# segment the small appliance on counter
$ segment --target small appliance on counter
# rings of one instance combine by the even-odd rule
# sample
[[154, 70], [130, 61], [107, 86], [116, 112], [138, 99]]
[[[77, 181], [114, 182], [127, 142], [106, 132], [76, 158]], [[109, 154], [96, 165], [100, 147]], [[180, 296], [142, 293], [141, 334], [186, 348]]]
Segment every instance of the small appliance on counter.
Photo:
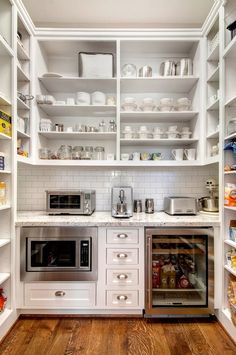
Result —
[[132, 187], [127, 186], [123, 187], [121, 186], [119, 187], [113, 187], [112, 189], [111, 204], [112, 213], [112, 217], [121, 218], [128, 218], [133, 216], [133, 191]]
[[95, 211], [96, 201], [96, 194], [95, 190], [46, 190], [46, 210], [48, 214], [63, 214], [70, 215], [68, 214], [83, 215], [91, 215]]
[[189, 197], [181, 197], [173, 196], [171, 197], [165, 197], [164, 202], [164, 212], [170, 215], [196, 215], [197, 213], [197, 202], [195, 198]]
[[145, 201], [145, 213], [151, 214], [154, 213], [154, 199], [150, 198], [147, 198]]
[[206, 182], [205, 186], [208, 191], [209, 189], [209, 196], [206, 196], [199, 199], [199, 212], [204, 214], [218, 214], [219, 210], [219, 200], [217, 194], [218, 196], [218, 186], [215, 180], [213, 179], [208, 179]]

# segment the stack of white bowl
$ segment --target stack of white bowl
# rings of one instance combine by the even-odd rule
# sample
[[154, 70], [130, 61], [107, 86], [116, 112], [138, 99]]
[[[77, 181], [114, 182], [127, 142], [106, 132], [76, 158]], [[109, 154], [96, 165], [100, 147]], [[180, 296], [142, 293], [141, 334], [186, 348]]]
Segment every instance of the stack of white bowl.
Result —
[[168, 112], [173, 110], [174, 108], [174, 102], [172, 98], [162, 98], [160, 101], [159, 110], [162, 111], [168, 111]]
[[166, 132], [168, 140], [169, 139], [175, 139], [179, 137], [179, 132], [177, 130], [177, 126], [169, 126], [168, 131]]
[[159, 139], [163, 138], [163, 129], [161, 129], [161, 128], [157, 126], [158, 127], [154, 127], [153, 132], [153, 138], [155, 139]]
[[153, 99], [149, 97], [146, 97], [148, 98], [144, 98], [142, 101], [142, 105], [141, 103], [140, 108], [142, 111], [148, 112], [146, 111], [153, 111], [156, 107]]
[[182, 131], [180, 134], [181, 138], [183, 139], [187, 139], [191, 138], [192, 132], [191, 132], [189, 127], [184, 127], [183, 126]]
[[131, 97], [126, 97], [124, 100], [123, 104], [121, 106], [124, 111], [135, 111], [137, 108], [137, 104], [135, 98]]
[[132, 127], [130, 126], [124, 126], [123, 133], [124, 138], [127, 139], [131, 139], [133, 138], [133, 134]]
[[149, 137], [149, 129], [148, 131], [147, 126], [143, 126], [145, 125], [141, 126], [140, 127], [138, 133], [140, 139], [148, 139]]
[[189, 100], [189, 99], [185, 97], [186, 98], [181, 98], [177, 99], [176, 106], [176, 110], [179, 111], [189, 111], [191, 108], [191, 100]]

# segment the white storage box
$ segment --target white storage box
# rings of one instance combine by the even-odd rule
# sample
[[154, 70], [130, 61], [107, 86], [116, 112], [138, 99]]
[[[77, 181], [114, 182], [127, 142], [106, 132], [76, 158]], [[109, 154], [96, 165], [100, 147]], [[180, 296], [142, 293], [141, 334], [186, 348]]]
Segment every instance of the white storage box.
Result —
[[113, 54], [109, 53], [90, 53], [80, 52], [79, 55], [79, 76], [81, 77], [92, 78], [111, 78], [113, 77], [114, 69], [114, 61]]

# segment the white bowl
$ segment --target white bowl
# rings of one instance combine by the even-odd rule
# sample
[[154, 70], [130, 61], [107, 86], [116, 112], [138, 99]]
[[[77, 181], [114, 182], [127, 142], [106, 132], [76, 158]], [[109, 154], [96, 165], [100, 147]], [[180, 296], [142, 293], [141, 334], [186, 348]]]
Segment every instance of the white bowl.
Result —
[[161, 139], [163, 135], [164, 134], [157, 133], [153, 133], [153, 138], [156, 139]]
[[123, 132], [124, 139], [132, 139], [133, 137], [133, 133], [132, 132], [130, 133]]
[[144, 98], [142, 101], [142, 105], [154, 105], [154, 100], [152, 98], [146, 97], [148, 98]]
[[178, 136], [179, 132], [167, 132], [169, 131], [166, 132], [168, 139], [174, 139], [178, 138]]
[[140, 108], [141, 110], [147, 112], [148, 111], [152, 111], [157, 107], [155, 105], [151, 104], [144, 104], [140, 106]]
[[154, 127], [153, 132], [158, 134], [162, 134], [163, 133], [163, 129], [162, 129], [159, 127]]
[[125, 111], [135, 111], [137, 108], [137, 104], [133, 103], [125, 103], [121, 105], [121, 108]]
[[160, 105], [159, 108], [160, 111], [169, 112], [173, 110], [173, 105]]
[[140, 126], [139, 131], [140, 132], [147, 132], [148, 131], [147, 126]]
[[176, 126], [169, 126], [168, 131], [169, 132], [176, 132], [178, 127]]
[[124, 104], [136, 104], [136, 102], [135, 98], [131, 97], [126, 97], [124, 100]]
[[191, 107], [190, 105], [185, 105], [184, 104], [176, 106], [176, 110], [179, 111], [188, 111], [192, 108]]
[[139, 133], [139, 138], [142, 139], [148, 139], [148, 133], [140, 132]]
[[193, 132], [189, 132], [185, 133], [187, 132], [182, 133], [184, 132], [180, 133], [181, 139], [189, 139], [191, 137], [192, 133]]
[[89, 93], [85, 92], [77, 92], [76, 95], [76, 103], [79, 105], [90, 105], [90, 102], [91, 98]]
[[169, 106], [173, 106], [173, 99], [171, 98], [163, 98], [161, 99], [160, 100], [160, 105]]

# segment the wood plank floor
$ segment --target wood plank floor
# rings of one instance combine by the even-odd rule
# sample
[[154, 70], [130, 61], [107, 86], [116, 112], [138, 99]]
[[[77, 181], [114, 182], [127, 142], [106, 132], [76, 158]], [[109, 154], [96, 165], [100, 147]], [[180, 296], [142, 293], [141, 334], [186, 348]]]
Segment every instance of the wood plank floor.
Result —
[[0, 355], [71, 355], [75, 354], [86, 355], [186, 355], [192, 354], [197, 355], [236, 355], [236, 346], [220, 326], [217, 321], [209, 321], [181, 320], [177, 321], [170, 320], [150, 322], [140, 318], [127, 319], [121, 318], [23, 318], [19, 319], [14, 327], [5, 339], [0, 345]]

